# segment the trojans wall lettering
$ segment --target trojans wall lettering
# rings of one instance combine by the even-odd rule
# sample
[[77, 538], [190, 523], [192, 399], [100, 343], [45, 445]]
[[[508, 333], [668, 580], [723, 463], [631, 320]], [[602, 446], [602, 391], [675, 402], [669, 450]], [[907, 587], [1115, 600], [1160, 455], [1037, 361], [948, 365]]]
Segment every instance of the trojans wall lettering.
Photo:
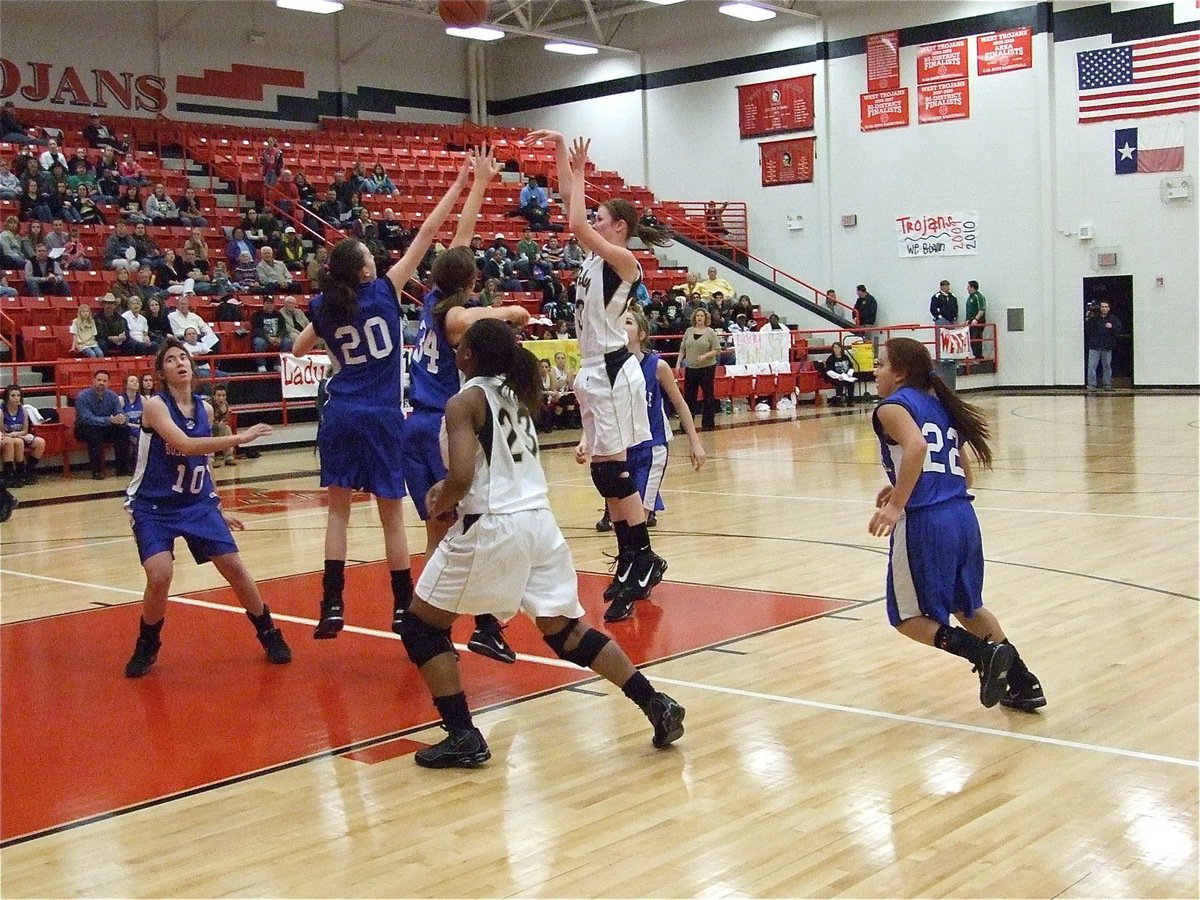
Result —
[[126, 72], [116, 73], [103, 69], [78, 70], [72, 66], [61, 67], [47, 62], [25, 62], [23, 67], [8, 59], [0, 59], [0, 68], [3, 76], [0, 100], [18, 96], [27, 102], [107, 109], [112, 105], [127, 111], [161, 112], [167, 108], [166, 80], [161, 76]]

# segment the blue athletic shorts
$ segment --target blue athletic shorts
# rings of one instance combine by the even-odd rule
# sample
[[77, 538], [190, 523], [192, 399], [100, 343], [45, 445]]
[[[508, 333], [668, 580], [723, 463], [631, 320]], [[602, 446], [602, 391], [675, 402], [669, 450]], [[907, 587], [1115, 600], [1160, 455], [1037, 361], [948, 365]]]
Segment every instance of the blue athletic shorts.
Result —
[[426, 495], [432, 486], [447, 476], [447, 470], [442, 459], [440, 443], [440, 433], [443, 414], [438, 412], [414, 410], [405, 421], [404, 432], [403, 469], [408, 492], [422, 521], [427, 520]]
[[239, 551], [218, 506], [209, 502], [180, 507], [152, 506], [133, 506], [132, 525], [141, 563], [162, 551], [173, 552], [175, 538], [183, 537], [196, 562], [202, 564], [215, 557]]
[[957, 499], [931, 507], [905, 512], [893, 533], [886, 588], [888, 619], [894, 627], [908, 618], [925, 616], [947, 625], [952, 613], [960, 613], [969, 618], [982, 606], [983, 568], [982, 540], [977, 518], [969, 499]]
[[[665, 508], [659, 492], [662, 483], [667, 455], [667, 447], [663, 445], [652, 446], [643, 444], [634, 446], [627, 451], [627, 465], [645, 508], [660, 511]], [[654, 495], [652, 499], [646, 495], [652, 479]]]
[[321, 463], [321, 487], [336, 486], [354, 490], [362, 490], [386, 499], [402, 499], [405, 495], [402, 453], [404, 440], [403, 417], [399, 407], [374, 407], [356, 406], [331, 397], [324, 408], [317, 439]]

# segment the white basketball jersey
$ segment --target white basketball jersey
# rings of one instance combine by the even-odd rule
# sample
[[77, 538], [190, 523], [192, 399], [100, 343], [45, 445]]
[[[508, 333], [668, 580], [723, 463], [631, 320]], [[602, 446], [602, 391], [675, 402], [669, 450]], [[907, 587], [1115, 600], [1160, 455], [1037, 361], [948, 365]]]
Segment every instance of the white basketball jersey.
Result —
[[586, 258], [575, 283], [576, 294], [575, 311], [576, 332], [583, 364], [594, 362], [609, 352], [626, 348], [626, 332], [622, 320], [641, 277], [640, 264], [638, 278], [633, 282], [625, 282], [601, 256], [591, 252]]
[[[538, 456], [539, 448], [535, 425], [511, 391], [504, 387], [502, 377], [479, 377], [467, 380], [460, 392], [475, 389], [483, 390], [490, 412], [478, 437], [479, 445], [476, 452], [475, 473], [470, 490], [458, 505], [459, 515], [509, 513], [526, 510], [549, 508], [547, 483]], [[440, 436], [443, 458], [448, 466], [447, 439], [444, 420]]]

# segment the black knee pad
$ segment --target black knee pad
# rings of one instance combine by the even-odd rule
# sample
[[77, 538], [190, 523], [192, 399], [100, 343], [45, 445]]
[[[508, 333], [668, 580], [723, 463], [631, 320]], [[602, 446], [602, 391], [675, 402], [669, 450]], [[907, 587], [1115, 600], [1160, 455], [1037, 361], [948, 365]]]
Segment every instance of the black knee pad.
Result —
[[590, 628], [584, 634], [578, 644], [573, 650], [567, 651], [564, 646], [579, 620], [573, 619], [570, 624], [557, 633], [543, 636], [545, 643], [561, 658], [583, 668], [589, 668], [610, 639], [607, 635]]
[[400, 628], [402, 642], [411, 661], [419, 668], [434, 658], [444, 653], [455, 652], [450, 637], [450, 629], [439, 629], [427, 623], [414, 614], [408, 613], [403, 618]]
[[623, 461], [610, 460], [591, 464], [592, 481], [603, 498], [620, 500], [637, 493], [637, 488], [628, 470], [627, 463]]

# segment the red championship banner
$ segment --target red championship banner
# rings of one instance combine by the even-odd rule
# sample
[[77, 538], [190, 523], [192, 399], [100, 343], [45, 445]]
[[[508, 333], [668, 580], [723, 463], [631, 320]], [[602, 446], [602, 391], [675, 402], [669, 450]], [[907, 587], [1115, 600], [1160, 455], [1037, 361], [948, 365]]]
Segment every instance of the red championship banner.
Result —
[[949, 120], [970, 118], [969, 88], [968, 78], [927, 85], [918, 86], [918, 120], [921, 124]]
[[759, 143], [762, 172], [762, 187], [802, 183], [809, 183], [813, 182], [814, 136]]
[[899, 48], [899, 35], [896, 30], [882, 33], [867, 35], [866, 40], [867, 82], [867, 93], [873, 93], [898, 89], [900, 85]]
[[739, 103], [739, 123], [740, 137], [744, 138], [811, 129], [815, 125], [814, 106], [814, 76], [809, 75], [738, 87]]
[[909, 123], [909, 88], [871, 93], [860, 94], [860, 130], [867, 131], [901, 127], [906, 127]]
[[977, 74], [981, 76], [1032, 67], [1032, 29], [1027, 26], [1019, 28], [976, 36], [976, 50]]
[[918, 85], [968, 77], [967, 38], [919, 45], [917, 63], [917, 81]]

